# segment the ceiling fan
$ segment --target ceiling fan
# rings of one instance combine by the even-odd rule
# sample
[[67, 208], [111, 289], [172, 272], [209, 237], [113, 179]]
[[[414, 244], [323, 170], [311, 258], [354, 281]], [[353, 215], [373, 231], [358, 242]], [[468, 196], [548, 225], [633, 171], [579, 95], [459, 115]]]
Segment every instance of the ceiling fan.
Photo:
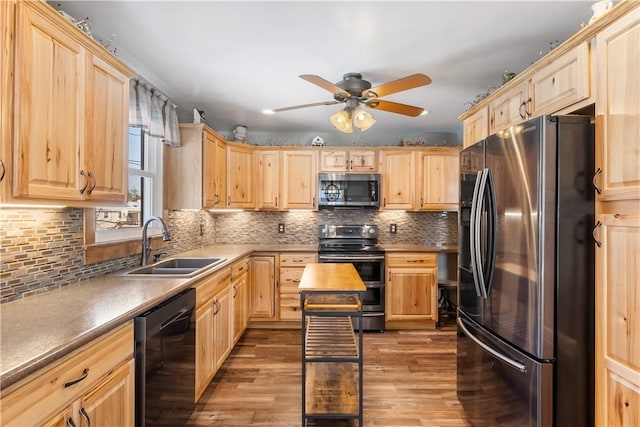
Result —
[[373, 125], [375, 121], [370, 114], [359, 108], [360, 104], [370, 108], [415, 117], [421, 115], [425, 110], [419, 107], [384, 100], [379, 98], [387, 95], [430, 84], [432, 80], [427, 76], [419, 73], [411, 75], [373, 87], [369, 81], [363, 79], [361, 73], [345, 73], [341, 81], [334, 84], [319, 76], [307, 74], [301, 75], [299, 77], [332, 93], [334, 100], [293, 106], [263, 111], [263, 113], [268, 114], [303, 108], [325, 105], [346, 104], [345, 108], [329, 118], [331, 122], [338, 130], [348, 133], [353, 132], [352, 124], [364, 131]]

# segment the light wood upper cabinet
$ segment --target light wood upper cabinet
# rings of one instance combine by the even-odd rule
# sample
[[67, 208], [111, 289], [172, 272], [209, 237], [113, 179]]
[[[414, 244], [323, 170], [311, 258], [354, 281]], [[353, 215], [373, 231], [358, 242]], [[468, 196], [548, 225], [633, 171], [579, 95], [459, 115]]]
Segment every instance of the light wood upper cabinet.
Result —
[[382, 199], [380, 209], [388, 210], [395, 209], [402, 209], [404, 210], [413, 209], [414, 205], [416, 182], [416, 164], [414, 152], [403, 150], [383, 150], [381, 154], [382, 188]]
[[493, 134], [500, 130], [508, 128], [510, 126], [523, 122], [529, 117], [526, 112], [526, 108], [528, 97], [528, 81], [517, 85], [494, 100], [489, 105], [489, 134]]
[[527, 117], [534, 117], [545, 114], [550, 114], [590, 97], [590, 79], [589, 46], [588, 42], [583, 42], [534, 74], [528, 82], [528, 94], [526, 110]]
[[450, 149], [435, 153], [427, 152], [419, 152], [418, 159], [419, 176], [418, 191], [417, 210], [444, 211], [457, 211], [459, 202], [459, 154], [458, 149]]
[[599, 198], [604, 201], [617, 200], [640, 200], [640, 59], [640, 12], [637, 7], [634, 11], [599, 33], [596, 39], [597, 67], [596, 122], [598, 130], [598, 136], [601, 140], [597, 147], [597, 175], [595, 181], [601, 191]]
[[228, 143], [227, 148], [227, 207], [234, 208], [255, 208], [256, 204], [255, 187], [255, 179], [254, 148], [250, 146], [232, 143]]
[[15, 149], [13, 196], [46, 199], [64, 200], [69, 204], [85, 201], [115, 203], [125, 203], [127, 198], [127, 180], [126, 175], [129, 80], [133, 73], [44, 2], [18, 2], [16, 6], [15, 98], [14, 103], [16, 114], [14, 133]]
[[477, 142], [486, 138], [489, 134], [489, 115], [487, 106], [484, 106], [463, 121], [463, 144], [465, 148]]
[[226, 204], [226, 141], [208, 126], [200, 124], [180, 124], [181, 147], [164, 146], [164, 206], [169, 209], [185, 209], [224, 208]]
[[373, 150], [320, 150], [320, 172], [376, 172], [378, 169], [377, 152]]
[[257, 208], [267, 210], [276, 210], [282, 208], [281, 185], [280, 174], [281, 176], [281, 151], [275, 150], [257, 150], [256, 152], [258, 167], [258, 201]]
[[317, 209], [317, 151], [297, 150], [283, 151], [282, 166], [282, 204], [283, 209]]
[[15, 1], [1, 1], [0, 4], [0, 203], [11, 201], [12, 191], [11, 185], [12, 177], [12, 146], [11, 146], [13, 131], [13, 72], [14, 46], [13, 41], [14, 29]]

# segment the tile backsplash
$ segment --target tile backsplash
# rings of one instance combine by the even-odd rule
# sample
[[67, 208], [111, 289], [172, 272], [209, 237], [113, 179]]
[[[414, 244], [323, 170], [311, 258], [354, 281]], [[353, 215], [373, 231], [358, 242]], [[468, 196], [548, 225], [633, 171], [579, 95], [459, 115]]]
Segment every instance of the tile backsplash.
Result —
[[[167, 251], [171, 255], [215, 243], [306, 244], [317, 244], [318, 224], [377, 224], [380, 228], [379, 242], [386, 243], [453, 244], [457, 243], [457, 216], [456, 212], [442, 213], [426, 213], [361, 210], [321, 210], [317, 212], [298, 211], [282, 212], [253, 212], [219, 213], [183, 211], [169, 211], [166, 219], [172, 235]], [[75, 208], [53, 209], [1, 208], [0, 213], [0, 304], [60, 287], [70, 283], [135, 266], [139, 261], [139, 254], [84, 266], [83, 235], [83, 209]], [[391, 234], [388, 229], [392, 223], [397, 225], [397, 234]], [[278, 223], [285, 223], [285, 233], [278, 233]]]

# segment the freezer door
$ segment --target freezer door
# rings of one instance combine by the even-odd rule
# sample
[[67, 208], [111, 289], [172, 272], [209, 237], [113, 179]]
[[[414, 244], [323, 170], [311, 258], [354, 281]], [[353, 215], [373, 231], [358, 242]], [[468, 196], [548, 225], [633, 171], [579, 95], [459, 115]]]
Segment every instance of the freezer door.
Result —
[[471, 228], [473, 200], [478, 186], [478, 173], [484, 169], [484, 141], [481, 141], [463, 150], [460, 154], [460, 210], [458, 218], [459, 241], [459, 280], [458, 303], [462, 310], [477, 321], [481, 322], [481, 315], [483, 311], [483, 300], [479, 285], [476, 281], [472, 270], [472, 253]]
[[535, 361], [493, 335], [461, 313], [459, 313], [458, 322], [459, 329], [457, 347], [457, 396], [473, 425], [477, 427], [490, 426], [544, 427], [553, 425], [553, 365], [549, 363], [542, 363]]

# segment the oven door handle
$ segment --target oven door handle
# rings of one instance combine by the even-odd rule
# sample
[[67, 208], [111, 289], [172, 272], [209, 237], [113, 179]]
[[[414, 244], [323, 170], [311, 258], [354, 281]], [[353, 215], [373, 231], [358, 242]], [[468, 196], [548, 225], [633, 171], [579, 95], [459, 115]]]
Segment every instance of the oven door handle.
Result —
[[360, 255], [320, 255], [318, 259], [325, 262], [334, 260], [339, 261], [360, 261], [358, 262], [367, 261], [371, 261], [384, 260], [384, 255], [380, 255], [368, 256], [364, 257]]
[[377, 283], [373, 284], [369, 283], [365, 283], [366, 288], [369, 289], [382, 289], [386, 286], [385, 285], [384, 283]]

